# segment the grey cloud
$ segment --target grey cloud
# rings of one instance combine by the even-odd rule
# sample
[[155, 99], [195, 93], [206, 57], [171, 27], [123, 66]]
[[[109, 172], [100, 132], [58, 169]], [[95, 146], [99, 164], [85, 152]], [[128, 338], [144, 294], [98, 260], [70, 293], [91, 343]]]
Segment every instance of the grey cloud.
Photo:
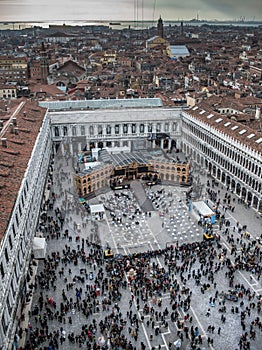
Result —
[[[170, 16], [176, 14], [188, 16], [193, 16], [199, 11], [202, 17], [216, 17], [220, 19], [226, 18], [245, 17], [256, 17], [256, 19], [262, 19], [262, 0], [187, 0], [183, 1], [179, 0], [157, 0], [156, 3], [156, 7], [155, 9], [156, 13], [164, 13]], [[144, 0], [144, 8], [145, 6], [149, 12], [152, 7], [152, 0]]]

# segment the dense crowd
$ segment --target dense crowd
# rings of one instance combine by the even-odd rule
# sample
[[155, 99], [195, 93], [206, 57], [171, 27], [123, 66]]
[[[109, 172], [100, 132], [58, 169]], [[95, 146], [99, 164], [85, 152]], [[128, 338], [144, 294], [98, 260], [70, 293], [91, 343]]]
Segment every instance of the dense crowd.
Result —
[[[201, 349], [202, 344], [213, 346], [216, 337], [220, 336], [229, 314], [234, 314], [238, 319], [242, 331], [237, 348], [242, 350], [248, 350], [262, 328], [262, 321], [260, 317], [262, 300], [254, 291], [239, 283], [236, 277], [236, 271], [248, 271], [260, 279], [262, 252], [259, 244], [245, 235], [245, 230], [236, 224], [237, 237], [232, 233], [222, 215], [219, 218], [221, 222], [221, 233], [233, 249], [229, 252], [222, 246], [219, 234], [213, 241], [204, 241], [170, 245], [160, 249], [119, 256], [106, 259], [100, 242], [82, 238], [68, 230], [66, 223], [70, 218], [70, 213], [82, 211], [77, 205], [67, 203], [67, 219], [64, 210], [57, 203], [57, 198], [62, 195], [50, 192], [50, 197], [45, 201], [39, 227], [43, 235], [47, 238], [50, 249], [35, 280], [34, 287], [39, 296], [32, 308], [28, 327], [19, 329], [18, 336], [22, 338], [23, 332], [27, 332], [24, 350], [51, 350], [62, 349], [65, 342], [72, 348], [101, 349], [124, 349], [131, 350], [160, 349], [162, 342], [161, 333], [168, 329], [173, 330], [167, 345], [169, 349], [178, 349], [183, 344], [187, 344], [192, 349]], [[205, 317], [211, 320], [205, 332], [201, 330], [192, 310], [192, 300], [195, 288], [199, 290], [201, 295], [208, 295], [209, 307], [205, 312]], [[70, 326], [74, 321], [74, 314], [82, 315], [85, 322], [79, 325], [77, 332], [70, 331]], [[212, 324], [211, 311], [214, 305], [218, 305], [218, 312], [221, 316], [219, 325]], [[221, 290], [216, 277], [223, 276], [228, 282], [228, 291]], [[51, 250], [53, 240], [60, 240], [64, 248], [56, 252]], [[218, 201], [218, 193], [211, 189], [210, 200]], [[61, 181], [67, 181], [67, 174], [63, 172]], [[57, 295], [57, 288], [63, 286], [61, 295]], [[163, 301], [163, 295], [168, 295], [168, 303]], [[123, 309], [123, 302], [130, 306]], [[158, 344], [149, 348], [150, 343]], [[237, 304], [231, 303], [232, 297]], [[221, 202], [217, 202], [217, 209]], [[145, 331], [149, 341], [144, 335]], [[241, 253], [237, 254], [240, 247]]]

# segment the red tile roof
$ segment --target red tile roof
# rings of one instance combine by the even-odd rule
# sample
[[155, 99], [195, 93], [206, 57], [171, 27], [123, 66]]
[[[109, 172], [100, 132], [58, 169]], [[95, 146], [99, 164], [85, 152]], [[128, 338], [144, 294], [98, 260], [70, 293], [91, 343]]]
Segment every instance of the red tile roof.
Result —
[[[4, 127], [0, 133], [1, 135], [1, 139], [5, 138], [6, 140], [7, 148], [3, 147], [2, 140], [0, 142], [0, 242], [3, 237], [7, 228], [20, 186], [29, 162], [34, 145], [43, 121], [46, 109], [39, 107], [36, 102], [25, 101], [20, 103], [16, 111], [8, 114], [6, 118], [2, 118], [0, 119], [5, 120]], [[16, 126], [13, 120], [13, 118], [16, 118]]]
[[247, 146], [261, 154], [262, 154], [262, 133], [257, 131], [250, 127], [218, 113], [211, 108], [203, 102], [188, 109], [186, 112], [194, 117], [211, 126], [217, 130], [231, 137], [242, 144]]

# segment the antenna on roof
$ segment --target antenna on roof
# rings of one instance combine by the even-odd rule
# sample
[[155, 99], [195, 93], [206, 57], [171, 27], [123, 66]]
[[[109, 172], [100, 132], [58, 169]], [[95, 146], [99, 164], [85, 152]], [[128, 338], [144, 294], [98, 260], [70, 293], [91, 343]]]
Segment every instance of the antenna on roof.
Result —
[[153, 9], [153, 16], [152, 27], [154, 24], [155, 12], [156, 4], [156, 0], [154, 0]]

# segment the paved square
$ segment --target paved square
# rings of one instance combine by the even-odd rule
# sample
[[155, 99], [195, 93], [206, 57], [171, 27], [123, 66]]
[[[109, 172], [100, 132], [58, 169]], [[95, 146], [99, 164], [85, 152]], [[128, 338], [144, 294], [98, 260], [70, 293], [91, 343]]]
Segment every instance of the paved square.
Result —
[[[205, 349], [259, 349], [262, 340], [261, 323], [261, 301], [262, 287], [260, 279], [261, 271], [261, 246], [256, 237], [261, 235], [261, 220], [237, 202], [235, 212], [223, 212], [228, 226], [215, 223], [213, 231], [221, 237], [213, 242], [204, 242], [202, 229], [186, 205], [186, 189], [164, 185], [144, 189], [144, 195], [154, 208], [148, 212], [140, 208], [141, 194], [132, 189], [113, 192], [109, 190], [90, 200], [90, 204], [103, 203], [107, 211], [103, 219], [94, 222], [71, 188], [71, 164], [67, 165], [63, 158], [58, 158], [54, 164], [54, 173], [51, 191], [56, 194], [53, 209], [46, 203], [46, 218], [38, 230], [47, 240], [48, 247], [45, 261], [39, 261], [32, 300], [30, 318], [23, 323], [20, 335], [26, 349], [113, 349]], [[117, 258], [104, 260], [103, 252], [108, 244]], [[244, 231], [238, 229], [247, 224], [252, 237], [245, 236]], [[220, 187], [220, 197], [224, 196], [226, 190]], [[60, 213], [64, 218], [64, 224], [60, 224]]]

